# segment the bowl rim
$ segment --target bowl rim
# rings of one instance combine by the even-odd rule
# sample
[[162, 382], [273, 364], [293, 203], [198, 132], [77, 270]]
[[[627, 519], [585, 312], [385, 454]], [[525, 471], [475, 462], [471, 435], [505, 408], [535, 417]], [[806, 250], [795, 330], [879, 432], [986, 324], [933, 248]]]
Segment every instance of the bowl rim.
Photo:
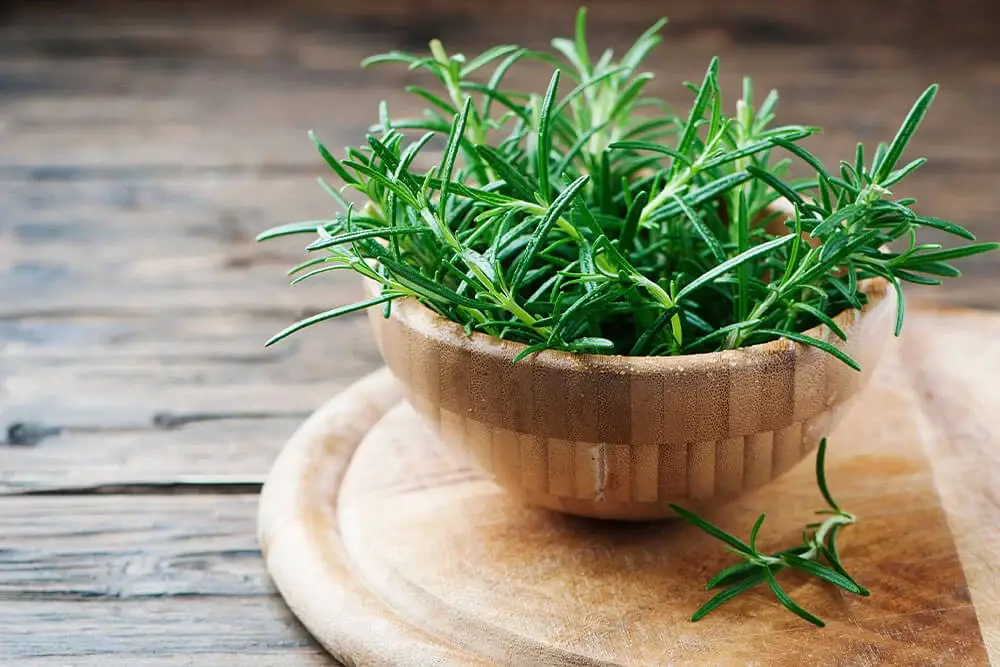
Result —
[[[829, 356], [828, 352], [810, 347], [805, 351], [799, 349], [808, 346], [782, 337], [771, 341], [729, 350], [666, 356], [641, 356], [583, 353], [546, 349], [531, 354], [522, 361], [557, 368], [577, 368], [584, 366], [596, 369], [619, 370], [628, 367], [636, 371], [663, 371], [720, 365], [755, 366], [774, 356], [796, 351], [800, 354], [815, 353]], [[392, 300], [389, 319], [380, 313], [372, 315], [379, 320], [396, 319], [398, 323], [429, 339], [434, 339], [439, 343], [466, 349], [475, 349], [476, 353], [512, 359], [529, 346], [523, 343], [504, 339], [478, 331], [467, 332], [463, 326], [438, 314], [413, 296]], [[846, 308], [831, 318], [847, 333], [847, 341], [836, 336], [822, 323], [800, 333], [817, 338], [842, 349], [852, 342], [851, 330], [861, 318], [884, 302], [894, 288], [886, 278], [876, 276], [858, 281], [858, 289], [869, 298], [861, 309]], [[371, 296], [377, 295], [381, 284], [370, 278], [364, 277], [364, 289]]]

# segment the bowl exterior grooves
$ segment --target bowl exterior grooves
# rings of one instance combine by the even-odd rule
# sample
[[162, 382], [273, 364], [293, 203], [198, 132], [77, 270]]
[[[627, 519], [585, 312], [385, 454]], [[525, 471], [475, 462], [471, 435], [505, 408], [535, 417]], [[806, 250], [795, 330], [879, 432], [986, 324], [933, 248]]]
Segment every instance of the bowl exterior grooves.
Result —
[[368, 311], [383, 358], [404, 387], [407, 399], [447, 445], [465, 451], [475, 464], [509, 492], [529, 503], [577, 515], [623, 519], [646, 519], [670, 516], [669, 502], [694, 507], [731, 498], [768, 482], [794, 466], [836, 426], [858, 391], [865, 386], [892, 331], [895, 305], [891, 287], [881, 278], [861, 283], [870, 300], [862, 311], [846, 310], [834, 318], [849, 337], [844, 343], [823, 325], [807, 332], [844, 350], [863, 366], [860, 374], [821, 350], [784, 340], [731, 351], [675, 357], [638, 357], [583, 355], [546, 351], [512, 363], [523, 345], [480, 334], [466, 335], [463, 329], [413, 300], [394, 301], [391, 318], [384, 318], [379, 308]]

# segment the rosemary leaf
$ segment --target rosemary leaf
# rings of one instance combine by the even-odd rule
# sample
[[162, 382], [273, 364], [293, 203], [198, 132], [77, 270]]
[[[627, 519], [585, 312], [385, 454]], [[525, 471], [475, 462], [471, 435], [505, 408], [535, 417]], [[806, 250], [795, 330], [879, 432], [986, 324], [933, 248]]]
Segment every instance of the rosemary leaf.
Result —
[[688, 522], [704, 531], [708, 534], [724, 542], [737, 551], [746, 554], [752, 554], [754, 551], [751, 546], [704, 519], [675, 504], [670, 504], [670, 508]]
[[779, 602], [790, 611], [807, 621], [819, 627], [825, 627], [825, 622], [801, 607], [790, 598], [780, 586], [777, 582], [770, 568], [764, 568], [764, 577], [769, 587]]
[[766, 568], [762, 568], [757, 565], [755, 573], [746, 577], [729, 587], [724, 589], [717, 594], [696, 611], [689, 619], [693, 622], [698, 621], [712, 611], [716, 609], [723, 604], [763, 582], [768, 575]]

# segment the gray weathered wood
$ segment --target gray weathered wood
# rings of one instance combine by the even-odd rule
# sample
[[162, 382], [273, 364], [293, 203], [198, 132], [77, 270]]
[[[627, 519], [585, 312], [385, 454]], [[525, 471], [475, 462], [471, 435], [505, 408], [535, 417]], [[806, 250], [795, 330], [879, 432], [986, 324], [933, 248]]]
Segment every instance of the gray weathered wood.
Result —
[[146, 656], [177, 663], [222, 664], [227, 654], [243, 656], [260, 664], [290, 661], [299, 664], [326, 664], [273, 592], [259, 557], [255, 537], [256, 497], [130, 497], [0, 498], [0, 659], [5, 664], [31, 664], [29, 658], [39, 659], [39, 664], [87, 664], [98, 656], [114, 664], [145, 664]]
[[[26, 446], [0, 448], [0, 493], [104, 484], [228, 479], [243, 482], [261, 482], [276, 452], [306, 414], [353, 379], [375, 368], [379, 362], [362, 317], [351, 318], [325, 330], [312, 331], [280, 349], [261, 350], [262, 341], [286, 324], [280, 318], [220, 317], [185, 317], [171, 323], [131, 318], [111, 323], [62, 318], [28, 318], [19, 324], [24, 336], [0, 348], [3, 382], [0, 397], [0, 440], [16, 439]], [[116, 330], [131, 329], [130, 340], [116, 343]], [[187, 343], [170, 346], [170, 338]]]
[[[127, 504], [115, 497], [3, 498], [0, 515], [0, 595], [6, 600], [138, 599], [171, 597], [198, 593], [210, 596], [269, 596], [270, 588], [258, 559], [255, 532], [256, 499], [251, 496], [206, 499], [197, 497], [158, 497], [132, 498]], [[56, 512], [64, 517], [60, 522], [51, 520]]]
[[315, 646], [277, 597], [221, 598], [195, 596], [185, 598], [124, 601], [99, 601], [81, 600], [5, 602], [0, 607], [0, 628], [4, 629], [0, 643], [0, 663], [14, 665], [47, 665], [60, 667], [119, 664], [126, 665], [305, 665], [331, 665], [335, 664]]

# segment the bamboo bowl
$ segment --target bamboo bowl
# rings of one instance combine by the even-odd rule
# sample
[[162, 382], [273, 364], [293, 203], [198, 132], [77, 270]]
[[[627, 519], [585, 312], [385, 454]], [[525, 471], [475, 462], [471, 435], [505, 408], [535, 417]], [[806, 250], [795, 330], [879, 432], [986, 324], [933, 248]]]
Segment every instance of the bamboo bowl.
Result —
[[[859, 284], [869, 299], [863, 310], [845, 310], [834, 318], [849, 338], [843, 342], [822, 325], [807, 333], [838, 346], [859, 362], [863, 372], [856, 372], [827, 353], [783, 339], [737, 350], [673, 357], [634, 357], [545, 351], [511, 363], [524, 346], [483, 334], [466, 335], [462, 327], [437, 315], [414, 299], [396, 301], [387, 320], [377, 308], [368, 312], [383, 359], [403, 386], [407, 400], [446, 444], [469, 455], [472, 462], [512, 495], [529, 504], [587, 517], [639, 520], [672, 517], [671, 502], [693, 509], [730, 499], [779, 477], [802, 459], [836, 426], [859, 391], [865, 386], [892, 332], [895, 305], [890, 284], [878, 277]], [[373, 293], [377, 285], [367, 281], [366, 290]]]

